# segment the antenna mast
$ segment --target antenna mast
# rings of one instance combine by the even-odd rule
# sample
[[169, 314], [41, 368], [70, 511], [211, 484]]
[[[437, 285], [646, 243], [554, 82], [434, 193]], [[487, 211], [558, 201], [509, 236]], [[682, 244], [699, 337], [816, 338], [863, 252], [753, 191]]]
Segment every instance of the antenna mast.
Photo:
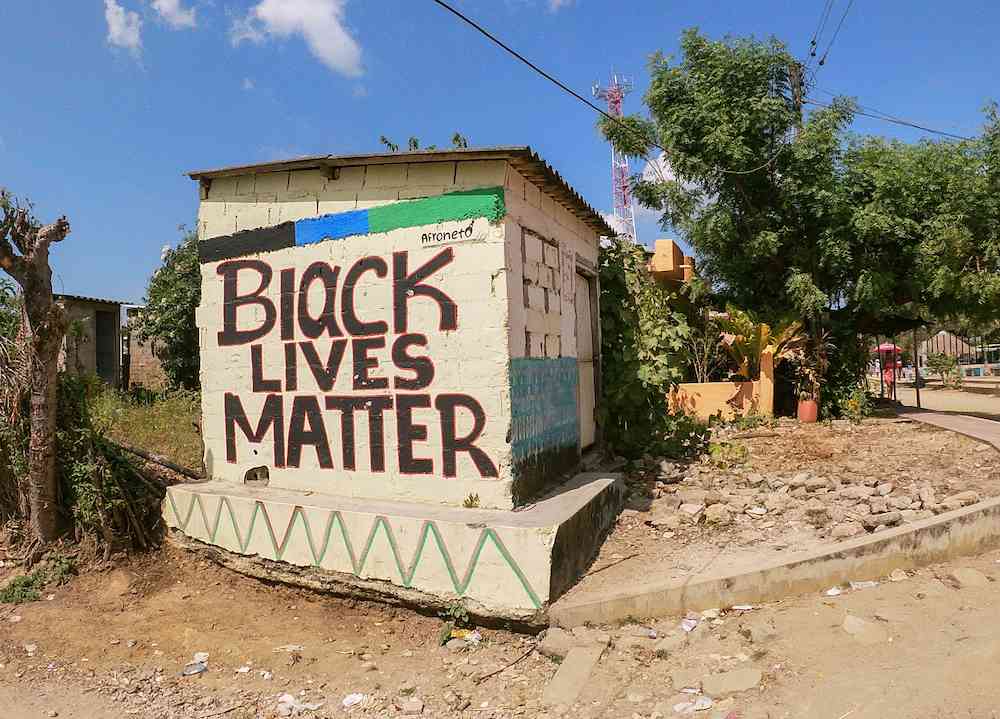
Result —
[[[630, 171], [628, 158], [612, 144], [611, 157], [613, 213], [617, 227], [622, 236], [628, 236], [634, 242], [638, 242], [632, 196], [629, 185]], [[620, 119], [623, 115], [622, 107], [624, 98], [633, 88], [633, 81], [613, 73], [609, 84], [606, 88], [595, 83], [593, 90], [593, 97], [606, 100], [609, 115]]]

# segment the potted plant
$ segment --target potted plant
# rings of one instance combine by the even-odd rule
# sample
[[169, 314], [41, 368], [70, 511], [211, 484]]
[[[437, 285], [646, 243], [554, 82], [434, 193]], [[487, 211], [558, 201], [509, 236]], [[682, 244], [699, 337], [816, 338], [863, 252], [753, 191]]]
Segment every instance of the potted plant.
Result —
[[818, 420], [820, 386], [819, 375], [814, 365], [807, 361], [803, 361], [798, 365], [796, 373], [798, 401], [797, 408], [797, 418], [802, 423], [814, 423]]

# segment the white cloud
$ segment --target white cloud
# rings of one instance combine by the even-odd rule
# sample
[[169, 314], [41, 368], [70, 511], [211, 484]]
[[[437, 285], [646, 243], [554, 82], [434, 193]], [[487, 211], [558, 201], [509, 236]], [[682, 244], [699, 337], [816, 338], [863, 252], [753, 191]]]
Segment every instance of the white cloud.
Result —
[[181, 3], [181, 0], [152, 0], [152, 6], [167, 23], [174, 29], [194, 28], [197, 24], [196, 17], [196, 13], [194, 8], [184, 8]]
[[111, 45], [127, 49], [136, 54], [141, 50], [141, 31], [142, 21], [137, 12], [125, 9], [115, 0], [105, 0], [105, 16], [108, 27], [107, 40]]
[[357, 77], [363, 73], [360, 46], [344, 26], [344, 8], [347, 0], [261, 0], [246, 17], [238, 18], [233, 22], [229, 36], [234, 45], [247, 41], [259, 43], [269, 36], [285, 39], [294, 35], [301, 35], [313, 55], [331, 70], [350, 77]]
[[556, 12], [565, 7], [567, 7], [573, 4], [575, 0], [548, 0], [548, 7], [550, 12]]
[[253, 79], [249, 77], [243, 78], [242, 87], [245, 91], [251, 91], [255, 89], [255, 83]]

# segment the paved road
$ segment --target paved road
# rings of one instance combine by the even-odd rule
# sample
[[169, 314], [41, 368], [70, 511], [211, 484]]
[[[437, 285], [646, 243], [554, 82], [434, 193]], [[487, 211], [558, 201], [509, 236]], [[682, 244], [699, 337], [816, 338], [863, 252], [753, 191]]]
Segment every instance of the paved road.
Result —
[[[949, 390], [927, 387], [920, 390], [922, 409], [928, 409], [937, 411], [962, 413], [992, 419], [1000, 420], [1000, 396], [964, 391]], [[916, 397], [914, 388], [900, 385], [897, 389], [897, 397], [902, 404], [909, 407], [916, 407]]]

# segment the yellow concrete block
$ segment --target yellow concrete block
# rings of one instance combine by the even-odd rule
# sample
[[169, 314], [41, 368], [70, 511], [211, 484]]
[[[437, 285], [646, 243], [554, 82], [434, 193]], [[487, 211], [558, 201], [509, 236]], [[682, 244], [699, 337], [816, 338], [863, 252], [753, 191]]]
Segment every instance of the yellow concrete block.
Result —
[[463, 187], [492, 186], [504, 185], [506, 177], [506, 162], [502, 160], [482, 160], [480, 161], [472, 161], [458, 162], [456, 178], [456, 184]]
[[407, 180], [408, 185], [437, 185], [450, 186], [455, 184], [456, 162], [426, 162], [424, 163], [412, 163], [408, 165]]
[[286, 192], [288, 190], [290, 173], [286, 171], [257, 174], [255, 184], [255, 192], [258, 196], [264, 194], [274, 194]]
[[236, 176], [236, 195], [241, 196], [253, 195], [255, 191], [255, 180], [256, 176], [252, 174], [245, 175]]
[[236, 195], [237, 187], [237, 177], [221, 177], [212, 179], [207, 200], [223, 200]]
[[305, 192], [316, 193], [320, 192], [325, 188], [326, 182], [325, 171], [321, 169], [312, 169], [308, 170], [300, 170], [292, 171], [287, 186], [288, 193], [301, 192]]
[[527, 205], [536, 209], [541, 208], [541, 194], [539, 189], [532, 183], [526, 180], [525, 183], [525, 187], [524, 200]]
[[398, 196], [400, 200], [422, 198], [437, 196], [448, 192], [454, 189], [452, 185], [408, 185], [398, 190]]
[[357, 206], [357, 195], [355, 191], [351, 190], [345, 190], [334, 193], [328, 192], [321, 196], [317, 203], [317, 214], [319, 215], [340, 213], [354, 210]]
[[380, 188], [369, 188], [367, 186], [357, 192], [357, 209], [364, 209], [399, 201], [399, 190]]
[[343, 167], [331, 168], [330, 172], [331, 176], [326, 181], [326, 190], [338, 191], [349, 189], [359, 189], [365, 185], [365, 166], [351, 166], [349, 167]]
[[370, 189], [401, 187], [407, 185], [407, 164], [399, 163], [401, 164], [378, 165], [367, 166], [364, 184], [365, 189]]

